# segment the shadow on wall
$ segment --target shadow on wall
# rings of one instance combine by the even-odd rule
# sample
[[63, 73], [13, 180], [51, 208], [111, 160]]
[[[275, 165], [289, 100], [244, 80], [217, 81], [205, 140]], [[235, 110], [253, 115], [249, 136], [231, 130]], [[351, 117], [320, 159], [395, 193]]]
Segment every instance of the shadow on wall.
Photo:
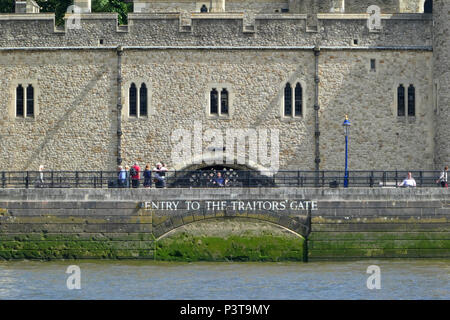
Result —
[[78, 108], [83, 106], [83, 102], [86, 98], [89, 91], [96, 87], [96, 83], [100, 80], [103, 75], [108, 72], [108, 68], [105, 64], [102, 69], [104, 70], [97, 73], [93, 77], [73, 100], [71, 104], [67, 106], [66, 111], [53, 128], [49, 128], [42, 143], [38, 147], [37, 145], [29, 158], [24, 165], [23, 170], [28, 170], [36, 160], [41, 159], [40, 155], [44, 150], [47, 145], [51, 144], [54, 139], [55, 135], [63, 128], [67, 126], [69, 121], [70, 117], [74, 112]]

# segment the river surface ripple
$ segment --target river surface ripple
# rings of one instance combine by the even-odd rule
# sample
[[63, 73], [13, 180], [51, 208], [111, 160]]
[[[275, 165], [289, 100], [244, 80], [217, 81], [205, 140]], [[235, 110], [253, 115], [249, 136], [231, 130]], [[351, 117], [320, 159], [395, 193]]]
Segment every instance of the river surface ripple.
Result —
[[[369, 260], [338, 262], [280, 263], [239, 263], [235, 262], [207, 263], [185, 263], [142, 261], [95, 261], [71, 260], [50, 262], [22, 261], [0, 262], [0, 299], [238, 299], [360, 299], [450, 299], [450, 260]], [[81, 270], [81, 290], [68, 290], [66, 283], [67, 279], [70, 275], [65, 273], [68, 265], [78, 265]], [[369, 276], [366, 272], [368, 265], [378, 265], [381, 271], [381, 289], [368, 290], [366, 283]]]

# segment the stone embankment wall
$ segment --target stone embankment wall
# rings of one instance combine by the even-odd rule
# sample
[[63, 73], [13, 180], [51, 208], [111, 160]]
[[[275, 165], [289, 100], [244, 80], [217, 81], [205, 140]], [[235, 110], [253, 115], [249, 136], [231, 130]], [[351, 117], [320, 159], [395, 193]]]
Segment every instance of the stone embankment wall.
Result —
[[[341, 260], [346, 259], [407, 257], [412, 258], [441, 258], [450, 256], [450, 208], [449, 193], [447, 189], [394, 189], [390, 188], [356, 189], [263, 189], [165, 189], [161, 190], [79, 189], [0, 189], [0, 255], [2, 259], [21, 258], [52, 259], [57, 258], [151, 258], [170, 260], [254, 260], [271, 261], [286, 260], [323, 259]], [[236, 212], [229, 211], [195, 212], [183, 210], [177, 212], [148, 210], [142, 209], [142, 202], [167, 200], [178, 201], [191, 200], [201, 201], [216, 200], [317, 200], [318, 210], [312, 210], [309, 217], [307, 211], [294, 212], [290, 211], [275, 213], [262, 210], [258, 211]], [[308, 218], [311, 222], [311, 234], [308, 230]]]

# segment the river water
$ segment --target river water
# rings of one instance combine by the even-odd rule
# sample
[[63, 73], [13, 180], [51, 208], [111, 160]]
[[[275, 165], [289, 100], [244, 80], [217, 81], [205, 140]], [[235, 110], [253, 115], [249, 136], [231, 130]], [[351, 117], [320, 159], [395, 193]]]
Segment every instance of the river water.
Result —
[[[402, 299], [450, 299], [450, 260], [372, 260], [336, 262], [282, 263], [184, 263], [145, 261], [72, 261], [49, 262], [23, 261], [0, 262], [0, 299], [245, 299]], [[66, 282], [70, 274], [65, 273], [68, 265], [76, 265], [80, 267], [80, 274], [81, 290], [68, 290]], [[369, 265], [377, 265], [380, 269], [380, 289], [368, 290], [366, 282], [371, 275], [366, 272]]]

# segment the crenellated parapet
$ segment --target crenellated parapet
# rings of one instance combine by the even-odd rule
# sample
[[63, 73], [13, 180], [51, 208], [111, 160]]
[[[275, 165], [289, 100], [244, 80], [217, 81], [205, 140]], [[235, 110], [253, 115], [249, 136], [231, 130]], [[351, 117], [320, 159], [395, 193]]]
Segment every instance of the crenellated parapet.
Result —
[[380, 29], [373, 30], [368, 27], [369, 14], [349, 14], [335, 13], [317, 14], [317, 29], [311, 29], [308, 20], [309, 16], [305, 14], [255, 14], [247, 12], [235, 13], [220, 12], [214, 13], [184, 13], [129, 13], [127, 26], [118, 26], [118, 14], [67, 14], [65, 27], [56, 27], [54, 14], [12, 14], [0, 15], [0, 47], [55, 47], [76, 46], [83, 47], [90, 46], [111, 47], [120, 45], [127, 46], [169, 46], [216, 47], [220, 46], [247, 47], [277, 47], [320, 46], [357, 48], [378, 47], [421, 47], [430, 49], [432, 45], [432, 16], [427, 14], [381, 14]]

